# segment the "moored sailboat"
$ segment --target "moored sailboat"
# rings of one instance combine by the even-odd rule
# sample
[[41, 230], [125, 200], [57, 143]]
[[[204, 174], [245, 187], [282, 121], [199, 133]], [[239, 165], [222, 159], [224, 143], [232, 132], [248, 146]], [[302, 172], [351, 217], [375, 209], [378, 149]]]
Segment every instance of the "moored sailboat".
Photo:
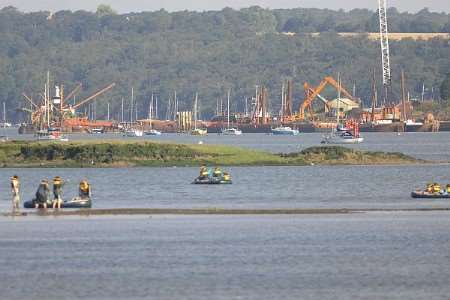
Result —
[[202, 136], [207, 135], [207, 129], [199, 128], [197, 128], [197, 119], [198, 101], [198, 94], [197, 92], [195, 96], [194, 109], [194, 129], [191, 130], [191, 135]]
[[227, 105], [227, 128], [222, 130], [221, 134], [222, 133], [224, 135], [228, 135], [237, 136], [242, 135], [242, 131], [236, 128], [230, 128], [230, 90], [228, 90]]

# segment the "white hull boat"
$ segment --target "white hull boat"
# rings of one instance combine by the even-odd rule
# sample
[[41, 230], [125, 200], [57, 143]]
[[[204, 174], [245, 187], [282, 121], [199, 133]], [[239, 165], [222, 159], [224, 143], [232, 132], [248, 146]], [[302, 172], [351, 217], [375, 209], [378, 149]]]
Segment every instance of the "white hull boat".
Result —
[[163, 134], [160, 131], [153, 129], [150, 130], [145, 132], [145, 135], [150, 136], [159, 136]]
[[299, 130], [293, 129], [290, 127], [278, 127], [271, 130], [271, 131], [273, 135], [288, 135], [295, 136], [299, 134]]
[[143, 135], [143, 131], [138, 129], [131, 129], [124, 132], [126, 133], [124, 135], [128, 137], [142, 137]]
[[222, 132], [223, 135], [237, 136], [242, 135], [242, 131], [238, 129], [234, 128], [226, 128], [228, 129], [223, 129]]

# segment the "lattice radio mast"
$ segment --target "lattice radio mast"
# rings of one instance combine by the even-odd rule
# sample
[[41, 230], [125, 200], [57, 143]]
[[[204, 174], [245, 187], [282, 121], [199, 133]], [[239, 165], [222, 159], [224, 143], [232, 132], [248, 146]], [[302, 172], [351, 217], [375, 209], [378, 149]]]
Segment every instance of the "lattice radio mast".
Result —
[[391, 74], [390, 63], [389, 42], [388, 33], [387, 10], [387, 0], [378, 0], [379, 4], [379, 14], [380, 36], [382, 56], [383, 80], [383, 84], [386, 90], [387, 91], [391, 84]]

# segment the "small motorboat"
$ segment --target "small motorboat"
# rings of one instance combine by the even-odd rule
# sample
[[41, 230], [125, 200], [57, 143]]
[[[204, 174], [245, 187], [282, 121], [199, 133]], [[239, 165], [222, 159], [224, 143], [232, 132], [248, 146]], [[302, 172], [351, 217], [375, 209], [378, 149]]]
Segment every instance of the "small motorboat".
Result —
[[411, 193], [411, 197], [414, 198], [424, 198], [435, 199], [446, 198], [450, 198], [450, 194], [446, 193], [436, 192], [438, 193], [432, 193], [425, 191], [420, 190], [416, 190]]
[[285, 127], [281, 126], [276, 128], [271, 129], [271, 133], [274, 135], [288, 135], [295, 136], [299, 134], [299, 130], [296, 129], [292, 129], [291, 127]]
[[60, 129], [56, 128], [50, 128], [48, 129], [40, 130], [35, 133], [37, 140], [42, 141], [63, 141], [65, 142], [69, 140], [66, 136], [62, 135]]
[[94, 128], [90, 129], [89, 133], [92, 134], [101, 134], [105, 133], [105, 129], [103, 128]]
[[228, 129], [223, 129], [222, 132], [223, 135], [228, 135], [237, 136], [242, 135], [242, 131], [236, 128], [226, 128]]
[[[61, 205], [61, 208], [91, 208], [92, 206], [92, 201], [90, 197], [84, 198], [78, 196], [68, 200], [64, 200]], [[24, 202], [24, 208], [35, 208], [35, 199]], [[47, 208], [51, 208], [53, 204], [52, 200], [48, 200], [47, 203]], [[42, 203], [41, 205], [40, 203], [39, 208], [43, 208]]]
[[323, 144], [358, 144], [363, 142], [364, 138], [360, 136], [356, 136], [351, 133], [351, 132], [347, 131], [343, 131], [341, 132], [337, 131], [325, 136], [324, 136], [322, 141], [320, 142]]
[[146, 134], [144, 135], [151, 136], [159, 136], [163, 134], [160, 131], [153, 129], [143, 132]]
[[199, 128], [194, 128], [196, 129], [192, 129], [190, 133], [192, 134], [190, 135], [199, 136], [203, 136], [207, 135], [207, 129]]
[[129, 129], [124, 132], [124, 136], [129, 137], [142, 137], [144, 133], [142, 130], [136, 128], [132, 128], [130, 129]]
[[203, 178], [197, 177], [192, 184], [232, 184], [232, 180], [226, 180], [222, 177], [205, 177]]

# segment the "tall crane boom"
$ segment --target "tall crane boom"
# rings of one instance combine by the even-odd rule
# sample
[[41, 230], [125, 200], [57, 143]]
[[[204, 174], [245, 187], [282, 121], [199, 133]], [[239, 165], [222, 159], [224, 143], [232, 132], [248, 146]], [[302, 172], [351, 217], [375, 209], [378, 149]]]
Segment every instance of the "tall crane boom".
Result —
[[113, 83], [103, 89], [97, 92], [91, 96], [83, 100], [79, 103], [73, 106], [72, 109], [76, 109], [86, 103], [98, 96], [104, 93], [109, 90], [115, 86], [115, 83]]
[[389, 87], [391, 84], [391, 74], [390, 63], [389, 42], [388, 33], [387, 10], [387, 0], [378, 0], [379, 4], [379, 19], [380, 35], [381, 47], [382, 57], [383, 79], [383, 84], [385, 88]]

